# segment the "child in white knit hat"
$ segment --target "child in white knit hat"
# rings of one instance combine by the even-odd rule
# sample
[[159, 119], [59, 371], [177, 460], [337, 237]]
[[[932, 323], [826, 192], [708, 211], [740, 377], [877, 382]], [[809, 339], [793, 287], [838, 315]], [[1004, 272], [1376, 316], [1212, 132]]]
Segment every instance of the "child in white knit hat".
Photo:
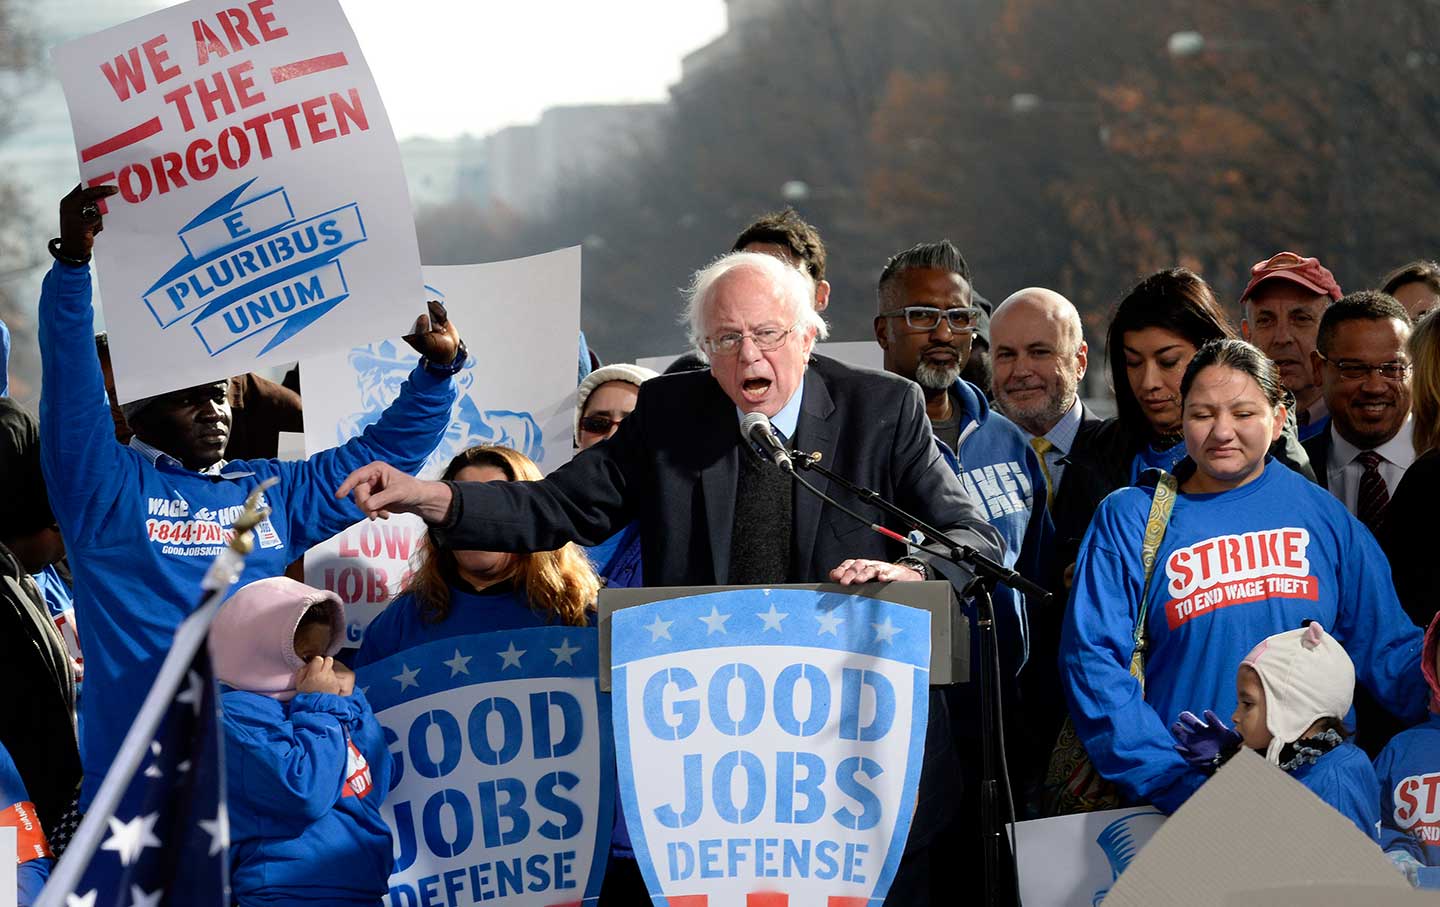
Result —
[[1237, 706], [1233, 716], [1234, 730], [1229, 729], [1210, 711], [1203, 722], [1187, 711], [1171, 730], [1181, 742], [1177, 749], [1197, 766], [1203, 753], [1213, 765], [1242, 745], [1262, 752], [1271, 763], [1279, 766], [1350, 820], [1373, 840], [1378, 840], [1379, 810], [1376, 795], [1378, 780], [1368, 757], [1349, 740], [1350, 732], [1342, 722], [1351, 707], [1355, 678], [1354, 665], [1343, 647], [1316, 622], [1309, 622], [1304, 628], [1275, 634], [1262, 641], [1244, 658], [1236, 673]]

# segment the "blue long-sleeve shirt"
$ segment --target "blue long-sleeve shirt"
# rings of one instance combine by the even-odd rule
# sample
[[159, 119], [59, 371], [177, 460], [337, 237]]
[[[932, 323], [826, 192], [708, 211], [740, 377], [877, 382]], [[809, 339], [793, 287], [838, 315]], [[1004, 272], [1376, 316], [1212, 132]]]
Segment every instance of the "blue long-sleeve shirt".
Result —
[[1375, 792], [1379, 786], [1374, 769], [1364, 752], [1347, 740], [1339, 746], [1320, 756], [1315, 762], [1307, 763], [1293, 770], [1290, 775], [1351, 821], [1365, 834], [1373, 840], [1378, 840], [1377, 828], [1381, 819]]
[[44, 280], [39, 309], [39, 338], [42, 355], [41, 455], [50, 501], [72, 560], [76, 621], [85, 628], [86, 685], [81, 707], [82, 809], [92, 800], [170, 644], [175, 628], [200, 602], [200, 582], [250, 491], [269, 476], [281, 479], [264, 497], [272, 515], [257, 528], [257, 544], [237, 585], [279, 574], [307, 549], [363, 518], [352, 502], [333, 493], [350, 471], [378, 459], [411, 473], [419, 469], [448, 426], [454, 392], [451, 381], [417, 367], [380, 421], [346, 444], [301, 461], [255, 460], [227, 464], [216, 476], [188, 470], [166, 457], [153, 458], [116, 442], [93, 338], [90, 268], [55, 264]]
[[[1304, 619], [1318, 619], [1351, 654], [1359, 681], [1395, 714], [1418, 721], [1430, 694], [1419, 668], [1422, 634], [1399, 607], [1384, 556], [1371, 534], [1324, 490], [1270, 459], [1260, 477], [1239, 488], [1218, 494], [1178, 494], [1149, 589], [1142, 590], [1141, 544], [1154, 492], [1152, 485], [1120, 489], [1103, 501], [1082, 544], [1061, 639], [1061, 681], [1078, 734], [1099, 773], [1116, 782], [1127, 796], [1173, 812], [1205, 779], [1175, 752], [1169, 726], [1183, 710], [1230, 715], [1236, 704], [1235, 673], [1243, 657], [1265, 637], [1299, 627]], [[1149, 597], [1145, 691], [1129, 674], [1133, 633], [1142, 593]]]
[[1420, 882], [1425, 887], [1440, 888], [1440, 715], [1431, 713], [1427, 722], [1396, 735], [1381, 752], [1374, 762], [1380, 794], [1380, 846], [1387, 852], [1406, 852], [1421, 865]]
[[18, 905], [27, 907], [35, 902], [50, 874], [53, 864], [38, 815], [12, 758], [4, 747], [0, 745], [0, 826], [13, 826], [17, 828], [17, 877]]
[[386, 893], [393, 860], [392, 834], [381, 816], [381, 805], [390, 788], [393, 763], [381, 727], [360, 689], [348, 697], [319, 693], [300, 693], [287, 703], [248, 691], [226, 689], [221, 699], [226, 733], [225, 767], [231, 838], [232, 892], [240, 907], [308, 907], [319, 904], [341, 907], [374, 907]]

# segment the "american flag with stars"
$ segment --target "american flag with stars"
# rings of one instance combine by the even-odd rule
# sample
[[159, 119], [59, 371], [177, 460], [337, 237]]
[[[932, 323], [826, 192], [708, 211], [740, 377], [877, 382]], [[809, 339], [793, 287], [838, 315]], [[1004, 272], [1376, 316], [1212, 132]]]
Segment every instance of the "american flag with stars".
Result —
[[218, 693], [204, 639], [215, 608], [205, 606], [181, 624], [175, 642], [112, 767], [60, 864], [56, 868], [37, 907], [223, 907], [229, 906], [228, 827], [223, 780], [223, 742]]

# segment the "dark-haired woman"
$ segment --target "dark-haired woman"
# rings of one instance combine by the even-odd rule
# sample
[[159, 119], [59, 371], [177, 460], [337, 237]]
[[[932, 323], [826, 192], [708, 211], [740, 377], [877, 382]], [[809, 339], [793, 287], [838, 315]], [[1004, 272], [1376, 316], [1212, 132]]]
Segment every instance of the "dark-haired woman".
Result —
[[[1236, 332], [1203, 278], [1184, 268], [1162, 270], [1142, 280], [1117, 305], [1107, 335], [1107, 353], [1118, 413], [1116, 417], [1082, 428], [1075, 439], [1066, 469], [1065, 493], [1054, 502], [1058, 567], [1073, 564], [1079, 544], [1100, 502], [1113, 491], [1134, 484], [1145, 469], [1158, 468], [1171, 472], [1188, 454], [1181, 426], [1180, 385], [1188, 365], [1199, 348], [1211, 341], [1236, 338]], [[1292, 418], [1270, 449], [1272, 456], [1304, 477], [1313, 480], [1308, 456], [1299, 442]]]
[[[354, 666], [373, 663], [405, 649], [443, 638], [553, 624], [584, 626], [590, 623], [600, 583], [582, 550], [571, 543], [555, 551], [524, 554], [452, 550], [437, 544], [432, 534], [427, 534], [418, 554], [418, 564], [400, 595], [368, 626]], [[532, 460], [509, 448], [484, 445], [465, 450], [448, 464], [441, 478], [457, 481], [538, 481], [542, 476]]]
[[[1193, 356], [1178, 386], [1184, 438], [1190, 456], [1175, 473], [1179, 486], [1147, 586], [1140, 556], [1157, 489], [1149, 482], [1115, 492], [1103, 502], [1082, 545], [1061, 640], [1061, 677], [1075, 728], [1098, 772], [1116, 783], [1126, 797], [1173, 811], [1206, 777], [1175, 752], [1169, 727], [1183, 711], [1231, 713], [1235, 707], [1234, 668], [1259, 641], [1313, 618], [1330, 629], [1353, 657], [1360, 682], [1394, 713], [1416, 720], [1423, 715], [1429, 694], [1419, 668], [1422, 633], [1401, 612], [1381, 553], [1371, 534], [1333, 496], [1290, 469], [1279, 467], [1268, 452], [1285, 425], [1285, 393], [1275, 367], [1257, 348], [1236, 339], [1208, 343]], [[1145, 639], [1144, 690], [1129, 671], [1143, 602]]]
[[1381, 291], [1396, 298], [1406, 310], [1412, 322], [1417, 322], [1428, 312], [1440, 307], [1440, 263], [1426, 260], [1417, 260], [1405, 264], [1388, 274], [1382, 284]]

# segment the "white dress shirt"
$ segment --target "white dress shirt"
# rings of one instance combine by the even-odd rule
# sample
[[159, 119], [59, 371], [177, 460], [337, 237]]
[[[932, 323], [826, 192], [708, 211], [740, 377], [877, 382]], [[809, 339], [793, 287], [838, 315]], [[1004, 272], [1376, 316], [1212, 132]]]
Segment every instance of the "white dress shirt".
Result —
[[[1330, 427], [1331, 449], [1327, 472], [1329, 489], [1344, 505], [1351, 514], [1356, 514], [1359, 485], [1365, 467], [1356, 459], [1363, 451], [1339, 435], [1332, 420]], [[1393, 438], [1373, 450], [1383, 458], [1377, 468], [1392, 496], [1404, 473], [1416, 457], [1412, 443], [1413, 426], [1411, 417], [1409, 415]]]

